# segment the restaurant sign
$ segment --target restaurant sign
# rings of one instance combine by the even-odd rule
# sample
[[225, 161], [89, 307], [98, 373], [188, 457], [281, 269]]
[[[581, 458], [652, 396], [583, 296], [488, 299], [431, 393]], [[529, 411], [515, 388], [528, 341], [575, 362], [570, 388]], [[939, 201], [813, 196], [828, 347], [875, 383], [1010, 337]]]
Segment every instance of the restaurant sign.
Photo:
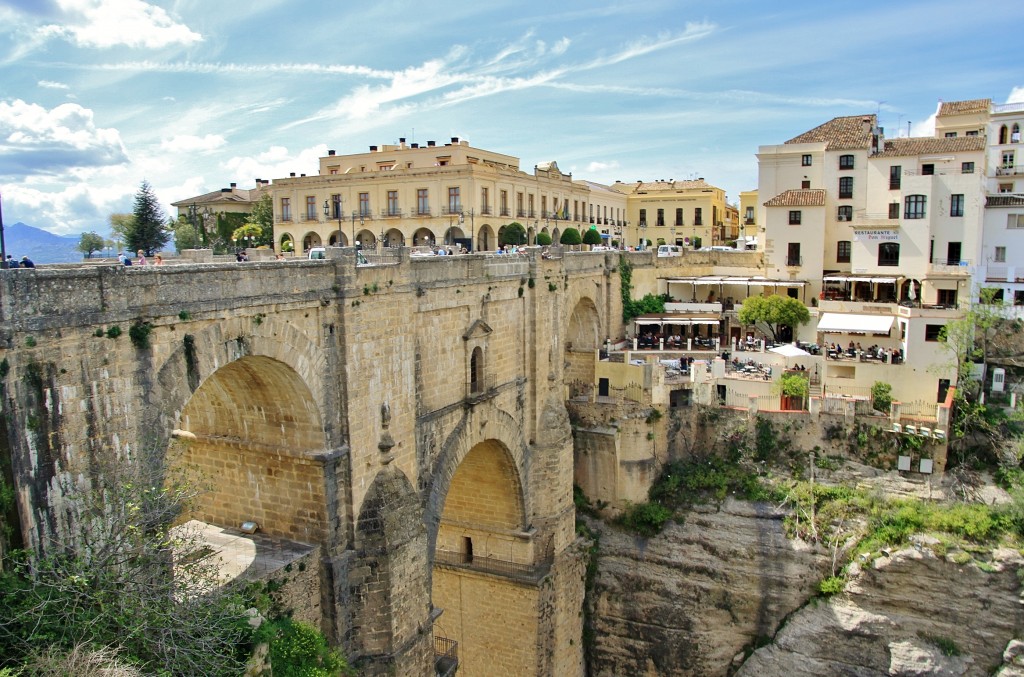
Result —
[[867, 242], [899, 242], [899, 229], [873, 229], [871, 230], [861, 230], [855, 231], [855, 235], [856, 239]]

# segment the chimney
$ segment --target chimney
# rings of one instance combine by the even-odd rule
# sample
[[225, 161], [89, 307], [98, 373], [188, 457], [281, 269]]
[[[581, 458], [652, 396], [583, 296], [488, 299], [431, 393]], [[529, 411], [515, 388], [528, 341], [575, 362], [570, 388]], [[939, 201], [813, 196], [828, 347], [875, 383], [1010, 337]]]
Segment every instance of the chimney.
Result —
[[435, 147], [436, 145], [435, 141], [430, 140], [430, 141], [427, 142], [427, 147]]
[[451, 143], [454, 144], [458, 144], [459, 142], [459, 137], [451, 137]]
[[376, 145], [371, 145], [370, 147], [369, 145], [370, 152], [375, 152], [378, 150], [378, 146]]
[[335, 156], [336, 152], [336, 151], [332, 149], [333, 150], [328, 150], [328, 156]]
[[231, 192], [231, 188], [223, 188], [219, 191], [222, 193], [229, 193]]
[[414, 149], [418, 149], [419, 148], [419, 144], [418, 143], [414, 143], [410, 146]]
[[295, 177], [297, 175], [293, 172], [291, 172], [289, 176], [291, 177]]
[[406, 138], [404, 137], [400, 137], [399, 139], [399, 143], [404, 145], [406, 142]]
[[237, 183], [233, 182], [230, 183], [230, 188], [233, 189], [234, 189], [237, 187]]
[[262, 183], [262, 179], [258, 178], [256, 178], [255, 181], [257, 187], [259, 187]]

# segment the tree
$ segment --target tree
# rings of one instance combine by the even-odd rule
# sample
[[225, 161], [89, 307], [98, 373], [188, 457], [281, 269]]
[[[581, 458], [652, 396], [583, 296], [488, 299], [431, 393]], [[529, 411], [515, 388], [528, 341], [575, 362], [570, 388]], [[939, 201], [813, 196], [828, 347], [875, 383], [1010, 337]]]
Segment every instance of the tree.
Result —
[[527, 238], [526, 231], [523, 225], [518, 222], [512, 222], [502, 228], [499, 237], [499, 246], [510, 245], [521, 245], [526, 243]]
[[148, 182], [143, 181], [135, 197], [133, 216], [129, 231], [126, 236], [125, 240], [127, 248], [131, 251], [142, 250], [148, 253], [162, 249], [170, 240], [171, 234], [166, 224], [166, 220], [157, 198]]
[[536, 235], [536, 245], [546, 246], [551, 245], [552, 241], [551, 236], [547, 233], [541, 232]]
[[253, 207], [249, 217], [249, 223], [257, 225], [260, 229], [260, 236], [257, 242], [257, 246], [269, 246], [273, 244], [274, 237], [273, 228], [273, 203], [270, 193], [267, 192], [262, 194]]
[[758, 296], [748, 297], [743, 303], [738, 313], [738, 318], [741, 324], [760, 326], [767, 329], [771, 333], [773, 340], [778, 341], [783, 327], [794, 328], [809, 321], [810, 313], [806, 306], [798, 300], [787, 296], [772, 295], [768, 297]]
[[63, 528], [58, 540], [43, 542], [39, 552], [10, 559], [0, 574], [0, 668], [14, 666], [46, 646], [69, 652], [80, 646], [112, 648], [147, 674], [200, 675], [241, 674], [253, 632], [247, 624], [246, 601], [233, 587], [221, 586], [218, 565], [198, 533], [173, 525], [187, 510], [197, 493], [189, 477], [168, 471], [164, 456], [144, 449], [129, 463], [108, 452], [98, 451], [90, 473], [61, 481]]
[[602, 243], [602, 238], [600, 233], [595, 229], [592, 228], [585, 231], [582, 238], [583, 244], [594, 245], [598, 245]]
[[114, 247], [119, 248], [127, 241], [129, 231], [131, 230], [133, 219], [133, 215], [128, 213], [114, 213], [109, 216], [109, 221], [111, 232], [111, 238]]
[[257, 224], [251, 223], [247, 223], [233, 230], [231, 239], [234, 244], [240, 247], [245, 247], [248, 243], [252, 243], [247, 246], [257, 246], [258, 241], [262, 236], [262, 228]]
[[185, 216], [181, 216], [173, 227], [175, 246], [177, 253], [187, 249], [193, 249], [200, 248], [202, 245], [200, 236], [196, 228]]
[[80, 240], [77, 246], [78, 250], [82, 252], [89, 259], [94, 252], [101, 251], [104, 247], [104, 239], [97, 233], [90, 231], [81, 234]]
[[578, 230], [572, 227], [567, 227], [561, 234], [559, 242], [565, 245], [578, 245], [582, 243], [582, 238]]

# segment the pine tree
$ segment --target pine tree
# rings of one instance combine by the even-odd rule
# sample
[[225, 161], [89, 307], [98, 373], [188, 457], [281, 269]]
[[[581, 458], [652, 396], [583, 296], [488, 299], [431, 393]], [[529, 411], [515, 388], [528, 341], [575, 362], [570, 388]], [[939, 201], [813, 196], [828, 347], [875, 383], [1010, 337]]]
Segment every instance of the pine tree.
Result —
[[148, 254], [162, 249], [170, 240], [171, 234], [166, 224], [166, 220], [158, 201], [148, 181], [143, 181], [139, 191], [135, 197], [132, 220], [126, 236], [126, 248], [130, 251], [134, 252], [141, 249]]

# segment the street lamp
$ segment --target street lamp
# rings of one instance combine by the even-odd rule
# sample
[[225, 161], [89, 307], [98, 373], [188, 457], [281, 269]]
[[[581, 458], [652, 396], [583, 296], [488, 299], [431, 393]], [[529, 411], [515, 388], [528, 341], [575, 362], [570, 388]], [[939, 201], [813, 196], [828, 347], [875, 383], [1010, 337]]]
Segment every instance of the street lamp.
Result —
[[[335, 216], [338, 221], [338, 225], [339, 237], [341, 233], [342, 219], [341, 206], [342, 200], [340, 195], [334, 196], [333, 205]], [[323, 211], [325, 216], [325, 220], [330, 217], [331, 204], [328, 200], [324, 200]]]

